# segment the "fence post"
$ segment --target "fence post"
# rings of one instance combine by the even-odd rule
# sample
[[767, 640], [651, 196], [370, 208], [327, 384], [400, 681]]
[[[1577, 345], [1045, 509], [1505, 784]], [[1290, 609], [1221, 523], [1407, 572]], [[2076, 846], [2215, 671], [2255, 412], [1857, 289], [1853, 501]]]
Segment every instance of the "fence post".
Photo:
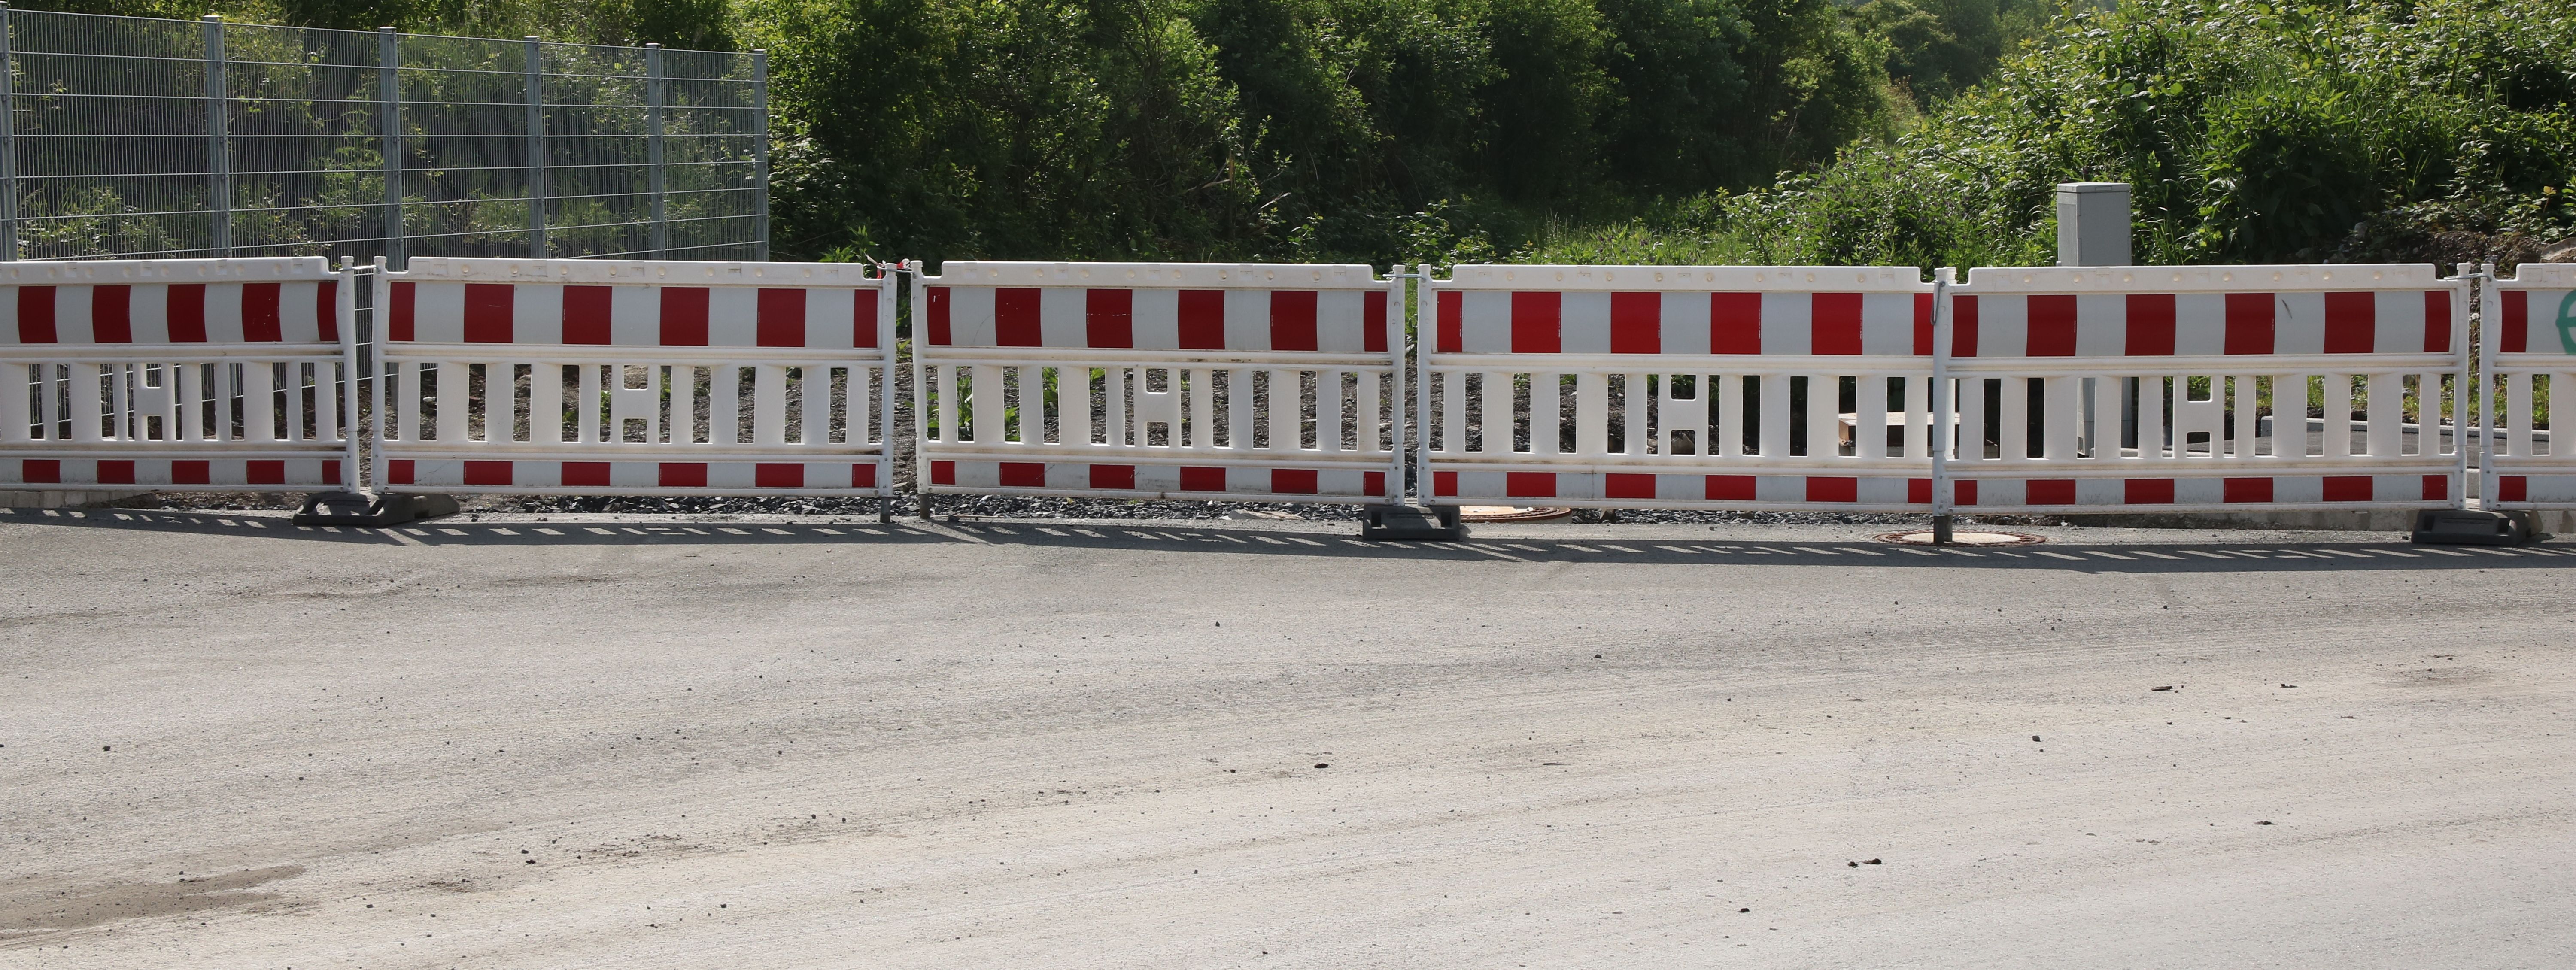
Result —
[[18, 204], [14, 143], [14, 42], [6, 3], [0, 3], [0, 260], [13, 261], [20, 259]]
[[202, 17], [207, 94], [210, 207], [212, 218], [213, 248], [218, 256], [231, 257], [231, 211], [228, 133], [228, 113], [226, 107], [225, 53], [222, 21], [220, 15], [208, 14]]
[[[754, 147], [755, 193], [753, 221], [755, 260], [765, 262], [770, 260], [770, 218], [768, 190], [769, 170], [769, 118], [767, 92], [766, 50], [756, 49], [750, 53], [753, 72], [753, 105], [758, 118], [758, 128]], [[0, 98], [5, 98], [5, 90], [0, 90]], [[0, 51], [0, 57], [5, 57], [5, 51]], [[5, 137], [5, 131], [0, 131], [0, 137]]]
[[1930, 394], [1931, 432], [1927, 437], [1932, 470], [1933, 543], [1946, 546], [1952, 541], [1955, 488], [1948, 476], [1948, 452], [1964, 439], [1955, 419], [1956, 407], [1948, 373], [1948, 364], [1952, 347], [1952, 313], [1950, 289], [1956, 282], [1956, 268], [1942, 267], [1935, 270], [1935, 296], [1933, 308], [1933, 355]]
[[647, 71], [647, 103], [650, 210], [652, 250], [656, 259], [665, 258], [668, 242], [667, 230], [664, 168], [665, 160], [665, 135], [662, 115], [663, 81], [662, 48], [658, 43], [647, 43], [645, 47]]
[[400, 109], [398, 36], [392, 26], [383, 26], [378, 31], [380, 89], [379, 120], [382, 138], [383, 174], [385, 182], [385, 255], [397, 270], [405, 264], [403, 205], [403, 142]]
[[547, 197], [545, 174], [542, 68], [542, 47], [538, 37], [529, 34], [523, 38], [526, 54], [527, 131], [530, 255], [531, 259], [545, 259], [547, 254], [545, 209]]

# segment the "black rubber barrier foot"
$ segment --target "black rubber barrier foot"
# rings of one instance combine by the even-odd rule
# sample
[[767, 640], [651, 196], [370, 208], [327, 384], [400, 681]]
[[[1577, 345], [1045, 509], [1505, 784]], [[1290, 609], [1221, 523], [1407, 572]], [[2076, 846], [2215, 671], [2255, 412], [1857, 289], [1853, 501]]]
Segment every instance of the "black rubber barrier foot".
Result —
[[293, 518], [294, 524], [301, 526], [333, 526], [378, 527], [397, 525], [416, 520], [455, 514], [459, 508], [455, 500], [447, 495], [415, 494], [382, 494], [373, 497], [348, 491], [310, 494]]
[[1456, 540], [1464, 538], [1465, 531], [1455, 507], [1372, 506], [1367, 509], [1362, 525], [1361, 538], [1389, 540]]
[[2521, 545], [2535, 542], [2545, 537], [2533, 528], [2532, 518], [2528, 512], [2500, 512], [2477, 510], [2435, 510], [2419, 511], [2410, 540], [2420, 544]]

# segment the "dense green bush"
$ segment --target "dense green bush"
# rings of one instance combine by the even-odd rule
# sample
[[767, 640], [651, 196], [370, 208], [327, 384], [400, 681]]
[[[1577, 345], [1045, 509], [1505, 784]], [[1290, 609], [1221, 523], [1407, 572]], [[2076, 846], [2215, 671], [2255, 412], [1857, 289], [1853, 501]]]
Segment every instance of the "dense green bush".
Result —
[[[1824, 174], [1789, 177], [1766, 191], [1715, 199], [1699, 232], [1762, 260], [1970, 265], [2049, 261], [2054, 237], [2052, 186], [2063, 180], [2127, 181], [2135, 185], [2138, 259], [2156, 263], [2429, 257], [2442, 234], [2560, 240], [2576, 233], [2576, 214], [2561, 200], [2576, 171], [2576, 11], [2556, 0], [2392, 0], [2292, 7], [2240, 0], [2129, 0], [2115, 10], [2072, 13], [1984, 85], [1944, 104], [1917, 129], [1897, 138], [1852, 145]], [[1573, 231], [1540, 248], [1580, 250], [1592, 236]]]

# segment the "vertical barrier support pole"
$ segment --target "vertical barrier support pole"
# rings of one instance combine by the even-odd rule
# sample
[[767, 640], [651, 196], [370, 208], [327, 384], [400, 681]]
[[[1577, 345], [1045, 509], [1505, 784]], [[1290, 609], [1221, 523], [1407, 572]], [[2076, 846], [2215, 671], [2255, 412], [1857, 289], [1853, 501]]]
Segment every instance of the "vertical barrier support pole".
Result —
[[[925, 264], [918, 260], [904, 260], [900, 266], [910, 273], [910, 312], [912, 316], [915, 353], [912, 369], [914, 412], [914, 489], [919, 517], [927, 523], [935, 518], [932, 496], [928, 488], [931, 471], [920, 452], [929, 424], [939, 413], [927, 381], [931, 368], [922, 366], [919, 350], [927, 339], [927, 289]], [[956, 389], [945, 381], [937, 393], [952, 396]], [[954, 435], [954, 428], [940, 427], [941, 435]]]
[[663, 72], [661, 45], [648, 43], [645, 47], [647, 70], [646, 92], [647, 96], [648, 153], [651, 232], [653, 256], [657, 259], [666, 258], [668, 239], [666, 216], [665, 135], [662, 107], [663, 101]]
[[359, 364], [355, 318], [355, 289], [360, 275], [352, 258], [344, 255], [340, 260], [334, 307], [342, 355], [343, 378], [340, 400], [342, 413], [340, 422], [344, 440], [340, 491], [363, 494], [360, 479], [361, 430]]
[[[1436, 300], [1431, 290], [1433, 267], [1426, 263], [1415, 266], [1415, 285], [1412, 301], [1414, 324], [1410, 351], [1415, 370], [1414, 393], [1414, 418], [1419, 424], [1413, 443], [1415, 491], [1417, 503], [1426, 509], [1432, 507], [1437, 492], [1429, 465], [1430, 413], [1430, 390], [1432, 383], [1427, 368], [1427, 358], [1439, 332], [1436, 317]], [[1454, 399], [1447, 402], [1452, 409], [1459, 405]], [[1454, 441], [1449, 447], [1459, 448]]]
[[0, 261], [14, 261], [20, 259], [19, 220], [19, 199], [15, 161], [14, 116], [14, 44], [7, 5], [0, 2]]
[[[368, 471], [368, 481], [379, 489], [386, 488], [388, 468], [384, 445], [391, 437], [387, 408], [388, 394], [386, 387], [388, 382], [382, 371], [381, 348], [375, 362], [368, 365], [377, 372], [369, 375], [373, 398], [371, 432], [375, 440], [372, 465]], [[373, 262], [371, 305], [380, 324], [384, 321], [390, 302], [391, 285], [388, 280], [388, 265], [384, 256], [377, 256]], [[376, 331], [380, 336], [388, 331], [380, 325]]]
[[1930, 402], [1932, 428], [1928, 437], [1932, 470], [1933, 540], [1935, 545], [1948, 545], [1952, 542], [1955, 487], [1949, 479], [1948, 456], [1956, 441], [1955, 403], [1947, 370], [1952, 348], [1952, 313], [1950, 289], [1956, 282], [1955, 268], [1943, 267], [1936, 270], [1933, 327], [1933, 354]]
[[530, 259], [543, 259], [547, 257], [546, 220], [547, 191], [545, 169], [542, 68], [542, 45], [537, 35], [524, 36], [527, 107], [527, 145]]
[[1389, 431], [1390, 464], [1388, 470], [1389, 477], [1384, 497], [1393, 506], [1403, 506], [1405, 493], [1405, 469], [1408, 462], [1408, 428], [1419, 419], [1419, 415], [1408, 415], [1410, 401], [1407, 397], [1406, 374], [1409, 351], [1404, 339], [1405, 308], [1408, 294], [1406, 267], [1399, 263], [1391, 265], [1387, 280], [1390, 291], [1387, 302], [1386, 339], [1393, 363], [1388, 393], [1391, 415]]
[[[882, 486], [886, 494], [880, 500], [880, 523], [891, 523], [896, 493], [893, 474], [896, 445], [896, 425], [893, 418], [897, 395], [900, 359], [896, 330], [897, 312], [897, 292], [902, 283], [897, 274], [906, 267], [902, 262], [888, 263], [880, 262], [877, 269], [883, 284], [875, 296], [879, 308], [880, 332], [876, 336], [880, 343], [883, 396], [877, 408], [877, 415], [885, 476]], [[765, 260], [766, 244], [764, 239], [762, 249]]]
[[398, 37], [393, 27], [385, 26], [378, 29], [379, 77], [379, 119], [385, 188], [385, 251], [392, 265], [398, 268], [405, 264], [403, 205], [403, 142], [400, 110]]
[[[2499, 495], [2499, 487], [2493, 460], [2496, 383], [2493, 359], [2497, 350], [2500, 314], [2495, 311], [2492, 283], [2495, 271], [2493, 262], [2477, 266], [2479, 304], [2482, 327], [2476, 380], [2479, 464], [2481, 469], [2479, 495], [2482, 509], [2492, 512]], [[2471, 269], [2471, 264], [2461, 262], [2457, 268], [2465, 273]]]
[[753, 221], [755, 261], [770, 261], [770, 218], [769, 195], [770, 152], [767, 67], [765, 50], [755, 49], [750, 54], [753, 72], [753, 106], [758, 119], [758, 126], [754, 146], [754, 187], [755, 191]]
[[208, 176], [210, 196], [208, 204], [212, 219], [212, 246], [218, 257], [232, 256], [230, 180], [223, 24], [220, 15], [208, 14], [202, 18], [204, 45], [204, 68], [206, 76]]

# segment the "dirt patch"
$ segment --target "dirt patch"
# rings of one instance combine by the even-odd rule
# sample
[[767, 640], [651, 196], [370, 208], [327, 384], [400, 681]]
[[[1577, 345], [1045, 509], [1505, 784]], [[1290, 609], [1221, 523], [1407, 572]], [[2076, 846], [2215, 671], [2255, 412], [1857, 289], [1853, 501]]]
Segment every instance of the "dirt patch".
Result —
[[183, 876], [172, 882], [130, 883], [61, 890], [47, 897], [0, 900], [0, 943], [13, 942], [50, 931], [87, 928], [123, 920], [246, 907], [280, 898], [276, 892], [252, 891], [253, 887], [302, 875], [306, 868], [299, 865], [281, 865], [199, 877]]

